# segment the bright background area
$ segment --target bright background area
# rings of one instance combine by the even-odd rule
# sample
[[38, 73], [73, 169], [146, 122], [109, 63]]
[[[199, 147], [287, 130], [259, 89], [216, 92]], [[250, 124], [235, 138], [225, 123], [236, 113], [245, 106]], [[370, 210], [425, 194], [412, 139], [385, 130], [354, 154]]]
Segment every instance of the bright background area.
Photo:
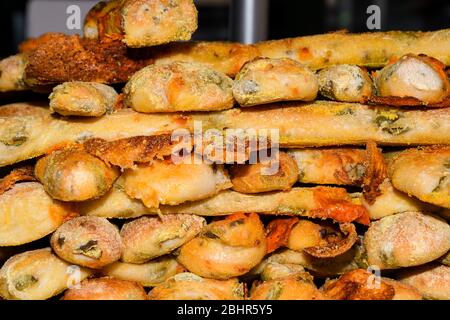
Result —
[[[368, 16], [365, 11], [369, 5], [375, 4], [381, 7], [381, 30], [432, 30], [450, 27], [450, 1], [446, 0], [267, 0], [269, 3], [267, 16], [260, 28], [267, 29], [266, 38], [274, 39], [327, 32], [345, 28], [354, 32], [360, 32], [367, 31], [366, 22]], [[0, 49], [0, 58], [15, 53], [18, 44], [26, 38], [37, 36], [45, 32], [63, 32], [68, 34], [78, 32], [74, 30], [68, 30], [66, 26], [67, 15], [66, 10], [67, 6], [74, 4], [79, 5], [84, 15], [96, 1], [90, 0], [1, 0], [0, 5], [0, 23], [2, 42]], [[204, 40], [233, 40], [232, 26], [237, 24], [232, 18], [231, 2], [239, 0], [194, 0], [199, 10], [199, 28], [193, 39]]]

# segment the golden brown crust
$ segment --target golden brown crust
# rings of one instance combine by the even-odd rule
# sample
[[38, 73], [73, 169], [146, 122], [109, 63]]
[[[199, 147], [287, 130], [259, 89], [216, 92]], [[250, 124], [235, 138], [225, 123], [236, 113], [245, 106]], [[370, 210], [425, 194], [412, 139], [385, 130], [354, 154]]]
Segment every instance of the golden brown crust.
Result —
[[19, 44], [18, 51], [21, 54], [33, 51], [37, 49], [41, 44], [52, 40], [54, 36], [54, 33], [48, 32], [49, 33], [45, 33], [40, 36], [36, 38], [29, 38]]
[[0, 196], [8, 190], [12, 188], [16, 183], [23, 181], [36, 181], [36, 179], [34, 175], [34, 168], [31, 166], [25, 166], [15, 169], [13, 169], [8, 175], [1, 179], [0, 180]]
[[392, 286], [395, 290], [395, 294], [392, 300], [422, 300], [423, 298], [419, 291], [413, 287], [404, 283], [388, 278], [382, 277], [382, 282]]
[[301, 274], [305, 276], [309, 275], [308, 274], [302, 265], [286, 263], [284, 264], [276, 262], [266, 262], [264, 266], [260, 276], [262, 281], [273, 280]]
[[201, 63], [207, 65], [214, 70], [221, 72], [231, 77], [235, 76], [246, 62], [252, 60], [260, 55], [258, 51], [254, 46], [237, 43], [227, 42], [180, 42], [178, 43], [173, 43], [151, 49], [153, 52], [152, 56], [155, 60], [155, 64], [163, 64], [175, 61], [194, 62]]
[[244, 246], [249, 247], [259, 245], [261, 236], [260, 229], [260, 222], [257, 214], [251, 213], [250, 214], [236, 213], [223, 219], [214, 221], [207, 226], [202, 231], [201, 236], [205, 236], [207, 238], [219, 238], [224, 244], [232, 246]]
[[387, 168], [384, 157], [380, 149], [378, 149], [376, 143], [372, 141], [368, 141], [366, 145], [366, 150], [365, 171], [363, 179], [363, 194], [364, 198], [369, 204], [373, 204], [377, 197], [381, 195], [380, 185], [386, 180], [387, 176]]
[[266, 252], [266, 242], [264, 228], [257, 214], [236, 214], [219, 221], [213, 222], [204, 228], [200, 235], [183, 245], [180, 250], [177, 259], [188, 270], [203, 277], [218, 279], [228, 279], [245, 274], [262, 260]]
[[[311, 216], [310, 210], [318, 207], [312, 196], [311, 188], [294, 188], [289, 191], [268, 193], [253, 195], [247, 195], [231, 191], [224, 191], [213, 197], [200, 201], [173, 206], [161, 205], [158, 210], [146, 207], [140, 200], [130, 198], [125, 192], [123, 185], [123, 178], [119, 178], [108, 193], [98, 199], [79, 203], [77, 207], [81, 214], [110, 218], [135, 218], [145, 215], [149, 215], [178, 213], [195, 214], [203, 216], [218, 216], [230, 214], [237, 212], [254, 211], [269, 215], [286, 215]], [[378, 197], [373, 205], [369, 205], [359, 193], [350, 194], [351, 200], [355, 205], [363, 205], [367, 210], [371, 219], [376, 220], [389, 215], [409, 211], [419, 211], [434, 212], [440, 214], [445, 214], [440, 207], [429, 205], [394, 189], [387, 179], [380, 187], [382, 195]], [[342, 215], [339, 219], [346, 218]]]
[[66, 201], [83, 201], [98, 198], [106, 193], [112, 186], [119, 174], [116, 168], [107, 166], [103, 161], [78, 148], [64, 148], [66, 149], [57, 150], [46, 156], [38, 160], [35, 169], [35, 174], [39, 181], [44, 184], [45, 190], [55, 199]]
[[34, 241], [44, 237], [55, 230], [66, 221], [78, 215], [71, 206], [52, 199], [45, 191], [42, 185], [36, 182], [26, 182], [16, 184], [9, 190], [0, 195], [0, 226], [0, 246], [16, 246]]
[[132, 47], [147, 47], [179, 40], [190, 40], [192, 34], [197, 28], [197, 11], [192, 0], [174, 0], [170, 1], [160, 0], [130, 0], [128, 1], [118, 0], [106, 2], [102, 1], [94, 6], [88, 13], [84, 25], [84, 34], [87, 38], [96, 39], [104, 39], [111, 38], [122, 39], [127, 46]]
[[385, 98], [371, 98], [369, 101], [398, 106], [414, 106], [447, 107], [450, 105], [450, 83], [445, 72], [445, 65], [439, 60], [423, 55], [408, 54], [403, 56], [397, 61], [388, 65], [381, 70], [377, 72], [375, 80], [378, 95]]
[[118, 166], [122, 168], [132, 168], [135, 164], [144, 163], [149, 163], [158, 158], [160, 159], [171, 154], [173, 146], [170, 134], [163, 134], [162, 135], [146, 136], [138, 136], [110, 141], [98, 138], [90, 139], [83, 143], [84, 149], [89, 153], [99, 158], [108, 164]]
[[306, 67], [296, 61], [287, 58], [279, 59], [258, 58], [245, 64], [236, 76], [233, 86], [233, 94], [238, 103], [243, 107], [270, 103], [280, 101], [293, 101], [297, 100], [304, 101], [310, 101], [316, 98], [318, 90], [318, 83], [315, 74]]
[[124, 32], [124, 42], [130, 47], [142, 47], [162, 44], [174, 41], [190, 40], [193, 33], [197, 28], [197, 10], [192, 0], [174, 0], [170, 1], [162, 0], [134, 0], [126, 2], [122, 10], [123, 21], [122, 24]]
[[384, 97], [376, 96], [372, 96], [361, 102], [367, 103], [366, 102], [373, 104], [386, 105], [397, 107], [423, 107], [423, 106], [431, 108], [446, 108], [450, 107], [450, 98], [446, 98], [440, 102], [434, 103], [427, 103], [413, 97], [400, 97], [388, 96]]
[[204, 218], [193, 215], [174, 214], [157, 217], [143, 217], [124, 224], [121, 230], [120, 234], [122, 238], [124, 247], [122, 257], [122, 261], [130, 263], [143, 263], [152, 259], [168, 253], [174, 250], [195, 237], [202, 229], [205, 224]]
[[[264, 151], [267, 152], [265, 158], [269, 158], [269, 163], [272, 159], [268, 155], [268, 150], [271, 150], [272, 146], [271, 137], [257, 136], [259, 135], [248, 132], [239, 131], [239, 127], [236, 131], [231, 131], [228, 133], [226, 129], [223, 131], [213, 129], [213, 130], [206, 132], [202, 135], [198, 134], [194, 134], [193, 139], [193, 145], [195, 154], [201, 155], [206, 163], [207, 162], [221, 164], [243, 164], [251, 159], [255, 159], [258, 154], [262, 157], [264, 157]], [[184, 143], [187, 144], [186, 150], [189, 150], [189, 139]]]
[[395, 290], [393, 286], [379, 279], [378, 278], [378, 283], [375, 275], [363, 269], [358, 269], [342, 275], [338, 280], [326, 282], [322, 289], [325, 296], [330, 299], [337, 300], [392, 300], [395, 295]]
[[[175, 61], [192, 61], [210, 64], [213, 69], [223, 72], [230, 76], [234, 76], [241, 68], [243, 64], [259, 56], [274, 58], [289, 58], [297, 60], [314, 69], [318, 69], [331, 65], [347, 63], [372, 67], [377, 67], [385, 65], [393, 58], [412, 52], [419, 53], [425, 53], [438, 59], [449, 65], [450, 63], [447, 56], [448, 42], [446, 38], [448, 34], [448, 29], [424, 33], [383, 32], [360, 34], [342, 34], [336, 33], [265, 42], [252, 46], [248, 46], [239, 44], [214, 42], [210, 43], [201, 42], [197, 43], [174, 43], [145, 53], [150, 54], [155, 58], [157, 63], [163, 63]], [[67, 65], [60, 63], [62, 57], [53, 53], [55, 47], [51, 43], [58, 45], [52, 36], [48, 36], [43, 45], [49, 47], [46, 51], [54, 56], [57, 67], [71, 67], [73, 79], [67, 79], [68, 75], [64, 72], [57, 72], [56, 68], [51, 67], [44, 55], [31, 59], [33, 64], [39, 60], [47, 63], [40, 68], [36, 65], [30, 68], [28, 72], [30, 78], [34, 77], [42, 84], [50, 82], [54, 83], [75, 80], [93, 81], [84, 79], [89, 76], [83, 73], [81, 67], [74, 67], [74, 62], [64, 61]], [[115, 78], [111, 73], [107, 73], [101, 58], [102, 54], [97, 50], [94, 61], [97, 71], [101, 71], [99, 79], [111, 79], [103, 82], [125, 82], [129, 75], [141, 68], [134, 69], [133, 62], [125, 60], [119, 71], [121, 79]], [[108, 54], [103, 54], [103, 60], [108, 60], [112, 50], [122, 60], [124, 44], [118, 39], [112, 36], [114, 45], [101, 45], [109, 50]], [[88, 54], [82, 50], [77, 50], [73, 44], [60, 46], [65, 42], [59, 40], [59, 47], [64, 47], [66, 57], [72, 52]], [[118, 68], [114, 64], [106, 63], [109, 68]], [[439, 46], [434, 45], [437, 39], [442, 39]], [[106, 43], [111, 40], [107, 37], [102, 43]], [[37, 84], [35, 80], [29, 79], [28, 82]], [[37, 49], [32, 51], [39, 51], [43, 48], [39, 45]], [[352, 50], [349, 51], [349, 43], [352, 43]], [[58, 77], [65, 80], [55, 81]], [[86, 39], [87, 44], [93, 40]], [[38, 78], [40, 71], [43, 75]], [[152, 63], [148, 61], [144, 66]]]
[[204, 130], [214, 128], [220, 131], [227, 129], [274, 129], [279, 130], [280, 147], [298, 147], [336, 145], [362, 145], [371, 140], [380, 145], [411, 145], [443, 144], [450, 143], [450, 128], [447, 124], [450, 118], [450, 108], [422, 110], [399, 110], [379, 106], [319, 101], [310, 104], [302, 103], [276, 104], [264, 107], [235, 109], [220, 112], [177, 114], [141, 114], [128, 109], [120, 110], [96, 119], [78, 119], [74, 121], [52, 117], [49, 111], [39, 107], [35, 104], [27, 104], [29, 108], [24, 108], [24, 104], [18, 104], [7, 107], [9, 115], [16, 113], [11, 109], [27, 109], [27, 115], [19, 117], [15, 116], [0, 117], [0, 167], [38, 156], [59, 145], [76, 141], [83, 141], [89, 138], [101, 138], [109, 140], [142, 135], [153, 135], [171, 132], [179, 127], [194, 132], [194, 121], [202, 121]]
[[163, 257], [155, 259], [143, 264], [137, 264], [120, 262], [116, 262], [104, 267], [101, 271], [102, 274], [118, 279], [137, 282], [138, 283], [145, 287], [153, 287], [162, 283], [172, 276], [185, 271], [185, 268], [180, 265], [175, 259], [174, 257], [168, 256], [163, 256]]
[[366, 200], [364, 196], [357, 195], [355, 194], [354, 196], [360, 197], [362, 205], [368, 210], [371, 220], [377, 220], [387, 216], [399, 213], [415, 211], [430, 212], [441, 214], [444, 209], [421, 201], [402, 192], [394, 188], [389, 179], [385, 179], [379, 186], [380, 195], [377, 196], [372, 204], [369, 204]]
[[225, 75], [212, 69], [205, 65], [191, 62], [171, 62], [173, 63], [158, 65], [152, 65], [142, 69], [133, 75], [123, 90], [125, 97], [125, 105], [139, 112], [149, 113], [160, 112], [195, 111], [206, 111], [223, 110], [232, 108], [234, 104], [234, 100], [232, 92], [233, 81]]
[[291, 218], [281, 218], [270, 221], [266, 228], [267, 253], [271, 253], [277, 249], [288, 244], [289, 239], [291, 232], [294, 227], [300, 220], [296, 217]]
[[127, 81], [132, 74], [153, 62], [141, 51], [129, 51], [126, 46], [120, 40], [108, 39], [98, 42], [98, 41], [81, 38], [77, 35], [70, 36], [56, 33], [47, 36], [46, 40], [39, 43], [34, 50], [29, 51], [25, 53], [26, 57], [25, 80], [26, 84], [32, 87], [48, 86], [69, 81], [81, 81], [105, 83], [123, 83]]
[[52, 253], [50, 248], [45, 248], [21, 253], [13, 256], [4, 264], [0, 270], [0, 294], [4, 299], [25, 300], [41, 300], [48, 299], [58, 294], [69, 287], [74, 285], [86, 278], [91, 274], [90, 270], [73, 266], [60, 259]]
[[115, 1], [101, 1], [95, 4], [88, 12], [84, 20], [83, 33], [83, 37], [90, 39], [102, 39], [108, 36], [111, 38], [122, 39], [123, 29], [121, 25], [121, 8], [125, 1]]
[[417, 289], [424, 298], [424, 299], [443, 300], [450, 300], [450, 294], [449, 284], [450, 280], [450, 267], [436, 263], [432, 263], [425, 265], [401, 270], [398, 274], [398, 280]]
[[115, 279], [106, 277], [102, 278], [88, 279], [81, 282], [79, 288], [72, 288], [66, 291], [62, 299], [63, 300], [147, 300], [147, 296], [143, 287], [139, 284], [134, 282]]
[[333, 226], [328, 223], [316, 223], [306, 220], [300, 220], [297, 218], [284, 218], [272, 220], [266, 227], [268, 254], [283, 246], [293, 250], [305, 252], [313, 257], [320, 258], [329, 258], [338, 256], [350, 250], [357, 240], [358, 236], [354, 225], [350, 223], [346, 223], [340, 224], [340, 232]]
[[239, 282], [237, 278], [226, 280], [216, 280], [203, 278], [192, 273], [181, 273], [172, 277], [149, 292], [148, 297], [151, 300], [240, 300], [244, 299], [245, 284]]
[[205, 199], [215, 195], [221, 191], [231, 187], [231, 183], [225, 170], [222, 165], [212, 165], [208, 164], [198, 157], [194, 156], [185, 163], [173, 163], [170, 159], [164, 160], [154, 160], [151, 164], [147, 164], [134, 168], [126, 170], [122, 176], [124, 181], [125, 192], [132, 198], [141, 200], [149, 208], [153, 210], [161, 205], [176, 205], [189, 201], [193, 201]]
[[61, 258], [69, 262], [82, 266], [97, 269], [112, 263], [120, 259], [122, 252], [122, 241], [117, 227], [104, 218], [83, 216], [68, 221], [59, 227], [53, 234], [50, 240], [51, 245], [56, 254]]
[[370, 265], [375, 265], [382, 269], [393, 269], [401, 267], [408, 267], [420, 265], [434, 260], [440, 257], [450, 249], [450, 227], [446, 221], [430, 214], [425, 214], [417, 212], [407, 212], [385, 217], [375, 222], [372, 222], [364, 237], [364, 242], [367, 253], [368, 261]]
[[250, 195], [226, 190], [211, 198], [195, 202], [190, 202], [175, 206], [164, 206], [160, 207], [161, 213], [185, 213], [206, 216], [215, 216], [232, 214], [238, 212], [254, 212], [273, 215], [293, 215], [324, 219], [331, 219], [342, 223], [355, 221], [364, 224], [369, 224], [369, 218], [367, 210], [361, 205], [355, 202], [346, 191], [345, 189], [328, 187], [316, 187], [312, 188], [294, 188], [289, 191], [281, 192], [266, 193], [255, 195]]
[[249, 295], [251, 300], [324, 300], [324, 295], [320, 292], [312, 281], [311, 277], [306, 276], [303, 274], [299, 274], [279, 279], [270, 280], [254, 284]]
[[324, 219], [329, 218], [339, 222], [350, 222], [355, 221], [362, 224], [368, 225], [370, 222], [368, 211], [363, 207], [357, 204], [352, 203], [351, 198], [344, 189], [336, 188], [316, 187], [313, 191], [313, 198], [317, 204], [317, 208], [312, 210], [310, 214], [311, 217]]
[[27, 86], [25, 85], [23, 77], [24, 77], [25, 62], [24, 55], [20, 54], [16, 54], [18, 55], [11, 56], [1, 60], [0, 63], [0, 92], [19, 91], [26, 90]]
[[300, 219], [292, 229], [288, 235], [287, 241], [285, 245], [289, 249], [298, 251], [302, 251], [307, 248], [317, 247], [322, 246], [327, 244], [327, 238], [339, 237], [339, 232], [335, 229], [333, 225], [327, 222], [323, 223], [316, 223], [312, 221], [305, 219]]
[[106, 218], [116, 218], [123, 219], [136, 218], [148, 214], [157, 214], [157, 212], [151, 212], [140, 200], [132, 199], [126, 194], [122, 184], [123, 180], [120, 176], [111, 189], [105, 195], [98, 199], [88, 201], [84, 201], [77, 204], [77, 208], [82, 215], [95, 216]]
[[[350, 223], [340, 224], [340, 230], [342, 234], [336, 234], [333, 229], [329, 234], [325, 231], [325, 235], [322, 232], [321, 237], [325, 240], [325, 244], [321, 244], [305, 248], [304, 251], [310, 255], [317, 258], [328, 258], [335, 257], [349, 251], [356, 242], [358, 238], [354, 224]], [[323, 230], [327, 229], [320, 229]]]
[[324, 278], [332, 276], [340, 275], [359, 268], [367, 268], [368, 266], [363, 256], [363, 251], [360, 245], [358, 244], [348, 251], [341, 255], [330, 258], [316, 258], [302, 251], [297, 251], [286, 248], [283, 248], [271, 254], [258, 266], [253, 271], [257, 274], [261, 272], [261, 267], [264, 268], [267, 263], [274, 262], [284, 264], [291, 264], [303, 266], [306, 269], [312, 274], [317, 277]]
[[450, 266], [450, 251], [438, 260], [440, 261], [439, 262], [447, 266]]
[[50, 101], [50, 110], [64, 116], [81, 116], [96, 117], [101, 116], [107, 112], [112, 112], [116, 103], [118, 96], [114, 88], [100, 83], [75, 81], [71, 82], [66, 82], [55, 87], [49, 97]]
[[450, 62], [449, 52], [450, 44], [448, 40], [450, 28], [429, 32], [407, 32], [401, 31], [375, 32], [355, 34], [344, 32], [338, 32], [263, 42], [256, 44], [261, 56], [272, 58], [287, 57], [298, 61], [313, 69], [321, 69], [330, 65], [345, 64], [351, 64], [368, 67], [382, 67], [394, 59], [408, 53], [421, 54], [426, 54], [442, 61], [448, 66]]
[[48, 106], [46, 103], [38, 102], [14, 103], [2, 106], [0, 109], [0, 117], [7, 118], [11, 117], [12, 118], [16, 117], [18, 118], [23, 117], [27, 117], [29, 116], [38, 118], [47, 116], [50, 114], [48, 110]]
[[352, 102], [358, 102], [362, 103], [366, 101], [366, 98], [371, 97], [374, 93], [374, 86], [370, 77], [366, 70], [355, 65], [339, 64], [340, 65], [331, 66], [321, 70], [317, 76], [319, 84], [319, 90], [321, 95], [335, 101]]
[[268, 253], [271, 253], [280, 247], [285, 246], [293, 250], [305, 252], [313, 257], [320, 258], [329, 258], [338, 256], [350, 250], [357, 240], [357, 233], [354, 225], [350, 223], [340, 224], [340, 232], [330, 224], [326, 223], [316, 223], [306, 220], [300, 220], [297, 218], [291, 218], [287, 219], [276, 219], [271, 221], [267, 227], [267, 233]]
[[406, 150], [395, 155], [393, 159], [389, 162], [388, 172], [394, 187], [404, 192], [414, 196], [423, 201], [429, 203], [446, 208], [450, 208], [450, 146], [437, 146], [424, 147]]
[[313, 149], [312, 148], [288, 150], [287, 153], [294, 158], [299, 169], [299, 182], [305, 183], [324, 184], [349, 185], [361, 185], [366, 169], [365, 163], [366, 157], [366, 153], [363, 149], [339, 147], [341, 148], [335, 148]]
[[290, 189], [297, 182], [299, 169], [294, 159], [284, 152], [279, 152], [277, 160], [274, 160], [267, 163], [263, 163], [259, 162], [255, 164], [240, 164], [234, 165], [229, 168], [229, 172], [231, 177], [231, 181], [233, 185], [232, 189], [242, 193], [257, 193], [280, 190], [285, 191]]

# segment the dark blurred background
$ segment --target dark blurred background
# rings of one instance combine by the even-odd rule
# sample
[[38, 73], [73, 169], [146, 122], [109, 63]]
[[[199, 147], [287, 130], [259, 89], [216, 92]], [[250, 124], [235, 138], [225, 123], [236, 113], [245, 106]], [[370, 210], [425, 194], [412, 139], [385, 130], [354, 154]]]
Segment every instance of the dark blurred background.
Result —
[[[450, 27], [450, 0], [316, 0], [312, 1], [294, 0], [256, 0], [256, 11], [267, 1], [267, 8], [258, 13], [257, 30], [263, 38], [274, 39], [304, 35], [308, 35], [343, 29], [347, 29], [353, 32], [361, 32], [368, 31], [366, 23], [370, 14], [366, 13], [367, 7], [374, 4], [380, 8], [381, 18], [380, 30], [433, 30]], [[75, 4], [80, 8], [82, 17], [97, 0], [17, 0], [9, 1], [2, 0], [0, 4], [0, 18], [2, 42], [0, 48], [0, 56], [4, 57], [15, 53], [18, 44], [27, 37], [34, 37], [46, 32], [82, 33], [80, 29], [69, 30], [65, 23], [69, 15], [66, 11], [68, 7]], [[235, 4], [245, 0], [195, 0], [199, 13], [199, 28], [193, 37], [198, 40], [236, 40], [236, 29], [233, 34], [233, 26], [239, 23], [237, 15], [241, 13], [241, 8]]]

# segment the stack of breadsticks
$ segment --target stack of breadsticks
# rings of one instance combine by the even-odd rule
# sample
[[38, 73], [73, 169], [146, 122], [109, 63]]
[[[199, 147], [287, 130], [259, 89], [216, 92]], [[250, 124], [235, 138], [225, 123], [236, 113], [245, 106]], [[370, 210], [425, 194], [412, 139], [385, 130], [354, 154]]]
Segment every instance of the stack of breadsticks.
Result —
[[96, 5], [86, 17], [83, 37], [49, 33], [21, 44], [18, 54], [0, 61], [0, 90], [20, 97], [23, 91], [51, 92], [48, 102], [23, 102], [0, 106], [0, 165], [5, 173], [0, 182], [0, 296], [5, 299], [315, 299], [450, 299], [450, 152], [450, 84], [446, 67], [450, 65], [450, 29], [430, 32], [381, 32], [362, 34], [335, 33], [264, 42], [252, 45], [218, 42], [175, 42], [190, 39], [197, 26], [197, 12], [192, 0], [116, 0]]

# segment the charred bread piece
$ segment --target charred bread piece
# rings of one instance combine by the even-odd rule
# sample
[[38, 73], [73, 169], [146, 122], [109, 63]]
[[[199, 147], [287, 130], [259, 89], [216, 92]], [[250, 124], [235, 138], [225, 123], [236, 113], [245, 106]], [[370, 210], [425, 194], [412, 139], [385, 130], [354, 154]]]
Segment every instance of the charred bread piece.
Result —
[[77, 35], [66, 35], [58, 33], [52, 33], [39, 38], [34, 49], [24, 53], [26, 65], [24, 77], [24, 83], [32, 89], [44, 90], [51, 86], [70, 81], [98, 82], [107, 84], [126, 83], [134, 73], [153, 62], [143, 50], [130, 50], [120, 40], [109, 38], [100, 41], [82, 38]]
[[100, 138], [95, 138], [89, 139], [83, 143], [83, 149], [87, 152], [102, 160], [109, 165], [117, 166], [122, 169], [134, 168], [140, 164], [148, 164], [153, 162], [153, 160], [160, 159], [175, 154], [182, 148], [191, 151], [192, 147], [191, 143], [180, 141], [172, 137], [170, 133], [150, 136], [137, 136], [108, 141]]

